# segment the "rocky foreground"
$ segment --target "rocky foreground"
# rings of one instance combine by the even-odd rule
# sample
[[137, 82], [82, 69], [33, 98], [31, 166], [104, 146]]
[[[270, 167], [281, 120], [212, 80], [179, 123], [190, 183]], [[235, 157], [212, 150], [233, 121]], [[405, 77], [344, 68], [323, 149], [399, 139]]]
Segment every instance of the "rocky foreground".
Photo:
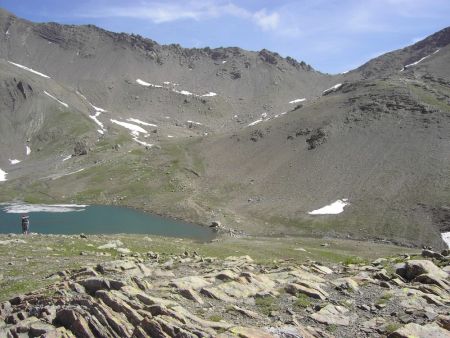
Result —
[[144, 255], [130, 252], [121, 254], [123, 259], [100, 263], [94, 266], [71, 271], [62, 271], [49, 277], [56, 281], [49, 286], [32, 293], [16, 297], [0, 304], [0, 337], [180, 337], [186, 338], [203, 337], [376, 337], [380, 336], [399, 337], [450, 337], [450, 304], [449, 289], [450, 256], [448, 250], [440, 254], [425, 249], [420, 257], [405, 256], [377, 260], [369, 264], [340, 264], [328, 267], [312, 261], [305, 264], [297, 264], [292, 260], [277, 261], [272, 264], [259, 265], [248, 256], [222, 258], [200, 257], [196, 252], [180, 255], [161, 255], [151, 252]]

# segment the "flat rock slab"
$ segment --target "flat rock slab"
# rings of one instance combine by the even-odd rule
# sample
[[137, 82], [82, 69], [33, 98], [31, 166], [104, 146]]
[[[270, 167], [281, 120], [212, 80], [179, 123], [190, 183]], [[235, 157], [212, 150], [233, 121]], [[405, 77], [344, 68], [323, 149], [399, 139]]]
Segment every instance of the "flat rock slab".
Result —
[[186, 276], [188, 277], [184, 277], [172, 280], [171, 284], [170, 285], [175, 287], [178, 289], [189, 289], [198, 290], [210, 285], [211, 283], [204, 278], [200, 276]]
[[310, 317], [315, 320], [321, 323], [329, 325], [335, 325], [348, 326], [350, 323], [350, 318], [344, 315], [350, 311], [346, 308], [341, 306], [337, 306], [330, 304], [328, 304], [318, 312], [311, 315]]

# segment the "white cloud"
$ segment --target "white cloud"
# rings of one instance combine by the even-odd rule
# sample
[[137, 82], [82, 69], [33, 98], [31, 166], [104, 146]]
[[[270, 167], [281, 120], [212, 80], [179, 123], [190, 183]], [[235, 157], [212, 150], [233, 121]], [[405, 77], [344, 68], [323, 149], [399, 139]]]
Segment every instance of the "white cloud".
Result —
[[275, 30], [278, 26], [280, 18], [279, 14], [276, 12], [270, 13], [269, 15], [265, 9], [263, 9], [253, 14], [253, 18], [256, 24], [262, 28], [264, 30]]
[[226, 3], [215, 1], [197, 1], [194, 0], [185, 2], [144, 2], [139, 5], [115, 6], [108, 6], [94, 9], [90, 8], [78, 15], [89, 18], [122, 18], [147, 19], [157, 24], [172, 22], [180, 20], [195, 20], [197, 21], [218, 18], [224, 16], [230, 16], [248, 20], [254, 23], [263, 30], [273, 30], [277, 28], [281, 16], [276, 12], [269, 12], [264, 8], [257, 11], [253, 12], [230, 2]]

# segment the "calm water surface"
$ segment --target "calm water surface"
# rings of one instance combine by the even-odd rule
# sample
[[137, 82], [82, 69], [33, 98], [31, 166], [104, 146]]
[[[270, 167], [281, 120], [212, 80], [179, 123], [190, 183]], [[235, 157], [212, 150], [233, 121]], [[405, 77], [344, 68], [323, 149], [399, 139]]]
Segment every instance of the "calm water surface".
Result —
[[24, 212], [30, 216], [30, 231], [47, 234], [76, 234], [80, 233], [91, 234], [112, 234], [117, 233], [144, 234], [190, 238], [206, 241], [214, 237], [213, 232], [208, 228], [162, 217], [127, 208], [112, 206], [75, 206], [59, 205], [55, 206], [41, 205], [12, 205], [2, 204], [0, 208], [0, 233], [21, 233], [21, 216]]

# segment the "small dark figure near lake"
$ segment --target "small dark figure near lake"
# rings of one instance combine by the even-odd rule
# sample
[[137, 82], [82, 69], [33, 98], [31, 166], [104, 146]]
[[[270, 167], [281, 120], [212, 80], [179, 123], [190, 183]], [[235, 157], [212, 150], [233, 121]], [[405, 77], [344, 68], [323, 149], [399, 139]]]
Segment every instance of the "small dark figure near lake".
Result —
[[27, 215], [22, 215], [22, 233], [25, 235], [29, 234], [29, 224], [30, 226], [29, 216]]

